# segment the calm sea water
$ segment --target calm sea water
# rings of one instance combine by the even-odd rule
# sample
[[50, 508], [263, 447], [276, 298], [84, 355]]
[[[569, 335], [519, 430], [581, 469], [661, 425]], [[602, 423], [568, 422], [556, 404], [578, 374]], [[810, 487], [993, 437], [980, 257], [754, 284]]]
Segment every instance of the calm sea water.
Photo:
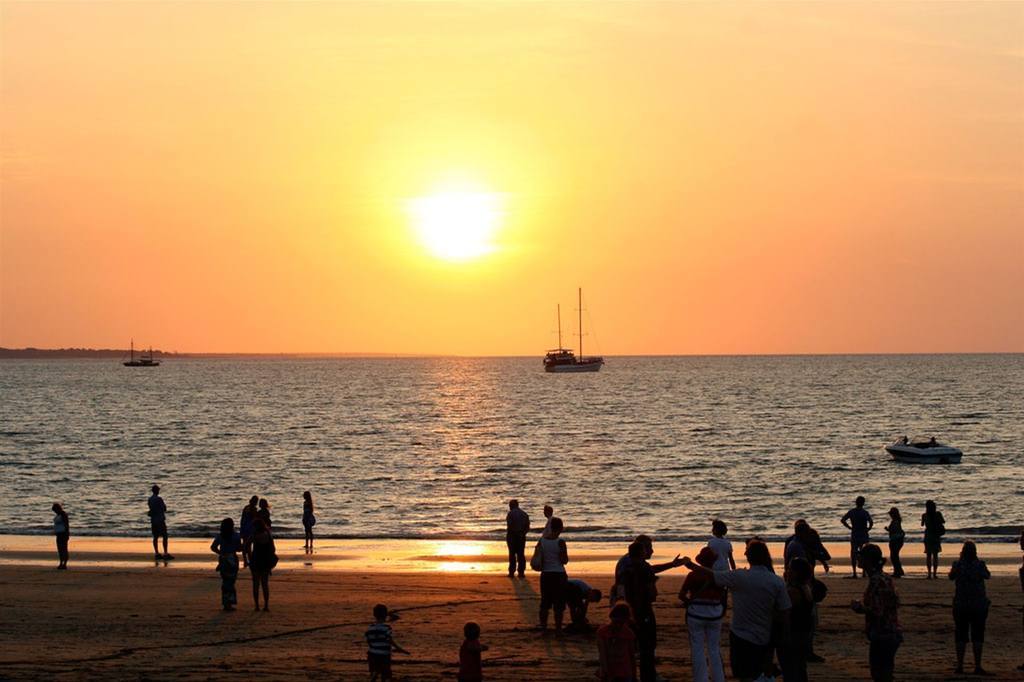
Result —
[[[301, 534], [301, 492], [309, 488], [317, 502], [320, 534], [362, 537], [501, 537], [506, 499], [517, 496], [537, 523], [543, 503], [552, 503], [571, 529], [573, 539], [624, 539], [643, 530], [665, 539], [702, 537], [714, 516], [728, 520], [735, 538], [752, 533], [781, 538], [796, 518], [807, 518], [829, 539], [843, 536], [837, 520], [861, 493], [879, 520], [892, 504], [902, 508], [907, 528], [914, 528], [926, 498], [937, 499], [952, 534], [1006, 538], [1024, 519], [1024, 355], [956, 356], [873, 356], [612, 358], [598, 374], [547, 375], [537, 359], [168, 360], [157, 369], [132, 369], [108, 360], [0, 361], [0, 533], [49, 533], [53, 500], [65, 502], [76, 534], [146, 535], [146, 497], [153, 481], [162, 484], [172, 534], [207, 535], [226, 514], [236, 517], [250, 494], [265, 496], [272, 502], [276, 531]], [[901, 434], [933, 434], [965, 451], [961, 466], [917, 466], [892, 463], [880, 447]]]

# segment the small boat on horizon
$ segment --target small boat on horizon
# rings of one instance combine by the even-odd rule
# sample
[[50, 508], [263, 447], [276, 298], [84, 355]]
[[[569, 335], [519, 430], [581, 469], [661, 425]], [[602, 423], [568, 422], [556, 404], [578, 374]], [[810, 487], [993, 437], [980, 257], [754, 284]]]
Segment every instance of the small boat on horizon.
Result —
[[934, 438], [915, 437], [911, 439], [904, 436], [884, 448], [895, 461], [906, 463], [933, 464], [956, 464], [961, 462], [963, 454], [960, 449], [939, 442]]
[[582, 341], [583, 337], [582, 326], [582, 291], [581, 287], [578, 291], [578, 327], [580, 343], [580, 353], [578, 358], [572, 350], [562, 347], [561, 325], [560, 318], [560, 305], [557, 306], [558, 326], [558, 348], [547, 351], [543, 361], [545, 372], [554, 373], [587, 372], [598, 372], [604, 363], [603, 357], [595, 356], [588, 358], [583, 355]]
[[123, 362], [123, 365], [127, 367], [154, 367], [160, 365], [160, 360], [154, 360], [152, 348], [149, 349], [148, 354], [144, 352], [140, 353], [139, 359], [136, 359], [134, 353], [134, 343], [132, 338], [130, 352], [130, 360]]

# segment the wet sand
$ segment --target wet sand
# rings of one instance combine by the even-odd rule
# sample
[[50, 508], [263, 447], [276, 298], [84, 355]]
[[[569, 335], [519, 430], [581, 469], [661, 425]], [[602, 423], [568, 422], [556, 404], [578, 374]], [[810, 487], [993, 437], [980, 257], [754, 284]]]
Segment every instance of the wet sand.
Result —
[[[71, 570], [65, 572], [30, 563], [0, 565], [0, 679], [79, 678], [228, 678], [244, 673], [267, 679], [366, 679], [364, 633], [373, 603], [383, 602], [399, 612], [394, 637], [413, 654], [395, 657], [396, 680], [454, 680], [462, 624], [475, 619], [483, 628], [486, 679], [515, 681], [594, 680], [597, 662], [595, 639], [586, 635], [544, 636], [535, 630], [538, 590], [537, 573], [522, 581], [505, 578], [500, 564], [481, 562], [489, 571], [347, 571], [305, 566], [304, 562], [285, 560], [271, 579], [271, 612], [253, 612], [248, 574], [239, 575], [239, 611], [226, 614], [219, 609], [219, 579], [211, 563], [205, 568], [136, 562], [115, 566], [75, 559], [73, 538]], [[911, 577], [899, 582], [906, 639], [897, 660], [898, 680], [953, 680], [952, 582]], [[861, 631], [862, 619], [847, 608], [863, 589], [864, 581], [827, 577], [830, 593], [823, 605], [818, 649], [828, 661], [811, 667], [812, 680], [866, 680], [867, 646]], [[988, 584], [993, 603], [989, 620], [985, 665], [1001, 679], [1022, 679], [1015, 667], [1024, 661], [1021, 621], [1022, 595], [1018, 580], [1005, 570]], [[677, 569], [662, 575], [658, 607], [660, 671], [669, 681], [690, 680], [690, 664], [682, 613], [674, 599], [686, 569]], [[611, 581], [607, 573], [590, 575], [592, 585], [606, 590]], [[601, 621], [604, 609], [594, 608], [591, 621]], [[11, 560], [9, 547], [2, 558]]]

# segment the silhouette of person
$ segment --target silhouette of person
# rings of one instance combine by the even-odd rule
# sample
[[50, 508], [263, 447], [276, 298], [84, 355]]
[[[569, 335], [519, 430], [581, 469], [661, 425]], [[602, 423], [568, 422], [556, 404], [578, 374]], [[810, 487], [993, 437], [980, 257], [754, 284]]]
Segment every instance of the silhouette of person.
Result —
[[526, 537], [530, 527], [530, 519], [527, 513], [520, 508], [518, 500], [513, 499], [508, 502], [509, 510], [506, 516], [506, 540], [509, 561], [508, 570], [508, 577], [512, 578], [517, 573], [520, 578], [524, 578], [526, 565], [525, 550]]
[[804, 557], [794, 557], [788, 565], [785, 577], [788, 595], [791, 603], [789, 640], [778, 647], [779, 659], [785, 682], [808, 682], [807, 665], [810, 659], [815, 616], [815, 602], [812, 591], [813, 571], [809, 562]]
[[945, 533], [945, 524], [943, 515], [937, 509], [936, 503], [932, 500], [926, 500], [926, 510], [921, 519], [921, 525], [924, 529], [924, 545], [926, 556], [927, 579], [936, 579], [939, 562], [939, 555], [942, 551], [941, 542], [942, 537]]
[[248, 567], [249, 560], [251, 553], [251, 544], [255, 521], [257, 516], [259, 497], [254, 494], [250, 499], [248, 504], [244, 507], [241, 513], [239, 525], [240, 534], [242, 539], [242, 547], [243, 567]]
[[489, 648], [479, 641], [481, 630], [480, 626], [474, 622], [469, 622], [464, 625], [464, 639], [459, 652], [459, 669], [456, 682], [482, 682], [483, 678], [481, 654]]
[[[151, 487], [152, 494], [148, 499], [148, 515], [151, 521], [152, 541], [155, 558], [167, 560], [174, 558], [168, 553], [168, 532], [166, 522], [167, 507], [160, 495], [160, 486], [155, 484]], [[162, 556], [158, 549], [158, 542], [162, 537], [163, 553]]]
[[[698, 682], [724, 682], [724, 671], [719, 642], [722, 621], [725, 611], [725, 590], [715, 584], [713, 575], [703, 572], [690, 572], [684, 581], [678, 596], [686, 611], [685, 620], [688, 632], [693, 670], [693, 681]], [[714, 570], [720, 557], [712, 547], [706, 546], [697, 555], [696, 562], [704, 567]], [[723, 570], [730, 570], [727, 565]]]
[[657, 626], [653, 605], [657, 597], [656, 578], [655, 572], [647, 560], [647, 545], [635, 541], [630, 547], [628, 552], [629, 562], [621, 577], [621, 583], [624, 587], [625, 598], [632, 611], [634, 619], [634, 630], [636, 634], [640, 676], [641, 682], [655, 682], [657, 678], [656, 666]]
[[275, 544], [271, 531], [262, 518], [257, 518], [254, 525], [254, 531], [252, 541], [252, 553], [249, 564], [253, 585], [253, 594], [255, 605], [255, 610], [259, 611], [259, 593], [262, 586], [264, 598], [263, 611], [269, 611], [269, 579], [272, 569], [277, 565], [277, 558]]
[[545, 505], [543, 508], [543, 514], [546, 519], [546, 523], [542, 533], [542, 537], [550, 537], [551, 521], [553, 517], [553, 508], [549, 505]]
[[242, 550], [242, 542], [240, 534], [235, 531], [233, 519], [229, 518], [223, 518], [220, 528], [220, 532], [211, 544], [211, 550], [218, 555], [218, 564], [216, 570], [220, 573], [222, 580], [222, 606], [225, 611], [233, 611], [237, 604], [236, 582], [239, 572], [238, 552]]
[[905, 542], [905, 538], [906, 534], [902, 526], [902, 519], [901, 514], [898, 508], [892, 507], [889, 511], [890, 523], [885, 528], [889, 536], [890, 562], [893, 568], [893, 578], [900, 578], [905, 575], [900, 558], [900, 552]]
[[744, 553], [750, 568], [724, 571], [712, 571], [684, 557], [683, 562], [691, 571], [702, 572], [712, 575], [716, 585], [729, 589], [734, 604], [730, 626], [730, 664], [733, 676], [748, 682], [760, 677], [770, 670], [772, 662], [772, 637], [774, 624], [780, 624], [783, 632], [788, 632], [791, 604], [784, 580], [775, 575], [770, 552], [766, 544], [758, 538], [748, 540]]
[[574, 631], [583, 632], [590, 632], [590, 627], [587, 616], [589, 605], [600, 602], [603, 595], [600, 590], [593, 588], [582, 579], [570, 579], [566, 581], [565, 592], [566, 604], [570, 613], [571, 625]]
[[609, 623], [603, 625], [598, 629], [597, 638], [599, 657], [599, 670], [598, 675], [601, 682], [634, 682], [636, 674], [636, 637], [631, 627], [631, 614], [629, 606], [625, 603], [619, 603], [609, 611]]
[[563, 529], [562, 519], [553, 516], [550, 522], [550, 536], [541, 538], [538, 542], [537, 549], [541, 559], [541, 571], [540, 582], [541, 594], [539, 612], [540, 627], [546, 630], [549, 610], [554, 609], [555, 629], [561, 631], [565, 606], [565, 587], [567, 580], [565, 566], [569, 561], [566, 543], [559, 537]]
[[257, 517], [264, 522], [264, 524], [268, 530], [272, 528], [272, 523], [270, 509], [270, 505], [267, 499], [261, 498], [259, 501], [258, 506]]
[[892, 578], [884, 573], [883, 568], [885, 561], [880, 548], [876, 545], [869, 543], [861, 547], [858, 557], [863, 572], [869, 580], [862, 599], [851, 602], [851, 607], [855, 612], [865, 614], [865, 630], [869, 643], [869, 666], [873, 682], [892, 682], [896, 653], [903, 639], [898, 617], [899, 598]]
[[959, 560], [953, 562], [949, 575], [950, 580], [954, 580], [956, 585], [953, 606], [956, 654], [957, 658], [956, 674], [962, 674], [967, 640], [971, 640], [974, 662], [974, 674], [979, 675], [989, 674], [982, 668], [982, 656], [986, 623], [990, 602], [986, 595], [985, 582], [991, 575], [984, 561], [979, 560], [975, 543], [967, 540], [962, 547]]
[[857, 570], [859, 550], [861, 546], [870, 542], [869, 532], [873, 526], [873, 520], [870, 514], [864, 507], [866, 501], [863, 496], [858, 496], [855, 501], [855, 507], [847, 512], [841, 519], [842, 525], [851, 531], [850, 543], [851, 547], [850, 557], [853, 578], [857, 578]]
[[70, 532], [69, 516], [60, 503], [54, 503], [51, 508], [55, 515], [53, 524], [59, 561], [58, 569], [62, 570], [66, 570], [69, 556], [68, 546], [69, 542]]
[[303, 504], [303, 510], [302, 523], [305, 535], [305, 548], [307, 552], [312, 552], [314, 539], [313, 528], [317, 521], [314, 512], [314, 505], [310, 491], [306, 490], [303, 494], [304, 501]]

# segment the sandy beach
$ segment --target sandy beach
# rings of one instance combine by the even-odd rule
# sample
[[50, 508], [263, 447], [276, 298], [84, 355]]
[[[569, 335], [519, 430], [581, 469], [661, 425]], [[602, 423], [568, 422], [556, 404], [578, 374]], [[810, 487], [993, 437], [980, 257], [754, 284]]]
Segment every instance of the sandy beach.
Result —
[[[395, 657], [397, 680], [454, 680], [462, 624], [473, 619], [482, 625], [487, 680], [594, 680], [598, 657], [592, 635], [544, 636], [534, 629], [539, 592], [536, 573], [522, 581], [505, 578], [502, 564], [473, 557], [454, 546], [457, 554], [421, 564], [421, 570], [346, 570], [304, 561], [300, 548], [286, 544], [271, 583], [271, 612], [252, 612], [247, 573], [239, 576], [239, 611], [226, 614], [219, 609], [219, 579], [211, 564], [202, 568], [201, 540], [179, 541], [179, 560], [154, 565], [142, 539], [73, 541], [71, 570], [59, 573], [46, 561], [43, 538], [2, 538], [0, 617], [0, 679], [77, 678], [228, 678], [244, 672], [268, 679], [365, 679], [365, 632], [373, 603], [383, 602], [400, 613], [394, 636], [412, 655]], [[906, 641], [897, 658], [898, 680], [955, 680], [951, 600], [954, 586], [947, 580], [925, 581], [917, 564], [910, 562], [912, 576], [899, 582]], [[811, 667], [812, 680], [868, 680], [861, 618], [847, 608], [850, 600], [859, 596], [864, 581], [847, 579], [839, 569], [826, 579], [831, 592], [823, 605], [818, 650], [828, 661]], [[1012, 546], [982, 547], [983, 556], [992, 555], [997, 575], [988, 583], [992, 602], [985, 656], [986, 666], [1000, 679], [1021, 679], [1015, 669], [1024, 659], [1021, 630], [1022, 596], [1017, 578], [1011, 574]], [[682, 612], [674, 599], [686, 571], [678, 568], [663, 575], [658, 602], [660, 673], [670, 681], [690, 680], [690, 663]], [[603, 560], [586, 563], [597, 569], [586, 578], [595, 586], [606, 590], [612, 580]], [[342, 551], [317, 554], [344, 564], [360, 554], [344, 546]], [[135, 553], [112, 554], [110, 543], [134, 547]], [[601, 622], [604, 610], [592, 610], [591, 621]], [[954, 554], [946, 552], [945, 567]]]

